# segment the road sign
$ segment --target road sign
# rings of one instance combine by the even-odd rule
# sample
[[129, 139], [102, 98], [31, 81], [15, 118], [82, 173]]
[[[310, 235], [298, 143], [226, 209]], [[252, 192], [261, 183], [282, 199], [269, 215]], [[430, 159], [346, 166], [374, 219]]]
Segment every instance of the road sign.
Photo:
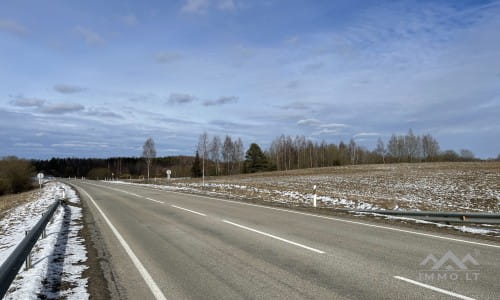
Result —
[[171, 170], [166, 170], [167, 178], [168, 179], [170, 179], [171, 174]]

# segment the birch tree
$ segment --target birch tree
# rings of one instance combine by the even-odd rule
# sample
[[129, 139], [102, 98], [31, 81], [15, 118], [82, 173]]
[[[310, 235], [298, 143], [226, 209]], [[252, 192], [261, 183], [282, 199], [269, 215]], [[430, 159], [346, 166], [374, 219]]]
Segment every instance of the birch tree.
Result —
[[406, 151], [407, 158], [409, 162], [412, 162], [413, 160], [416, 156], [418, 149], [418, 140], [416, 136], [413, 133], [412, 129], [409, 129], [408, 133], [404, 138], [404, 146]]
[[222, 157], [224, 162], [226, 166], [226, 172], [229, 176], [232, 172], [232, 165], [233, 157], [234, 149], [233, 151], [234, 145], [230, 136], [226, 135], [223, 145], [222, 150]]
[[220, 164], [220, 158], [221, 142], [219, 137], [218, 136], [214, 136], [211, 143], [210, 144], [210, 158], [215, 164], [215, 172], [216, 176], [218, 176], [220, 172], [220, 167], [219, 162]]
[[205, 167], [205, 161], [207, 157], [208, 151], [208, 136], [206, 132], [204, 132], [200, 135], [198, 145], [198, 152], [201, 153], [202, 157], [202, 183], [204, 187]]
[[150, 169], [154, 160], [156, 156], [156, 152], [154, 140], [152, 138], [148, 138], [144, 144], [143, 147], [143, 157], [145, 160], [147, 168], [147, 177], [149, 183], [150, 175]]
[[243, 143], [240, 137], [234, 143], [233, 152], [234, 150], [234, 158], [233, 156], [234, 161], [238, 164], [238, 173], [241, 173], [242, 169], [241, 164], [244, 159], [244, 152]]
[[386, 151], [385, 146], [383, 140], [379, 137], [377, 141], [377, 145], [375, 151], [376, 153], [382, 157], [382, 161], [385, 165], [385, 157]]
[[356, 163], [357, 153], [356, 154], [357, 150], [356, 144], [354, 140], [354, 139], [351, 138], [350, 143], [349, 141], [348, 149], [351, 162], [353, 165]]
[[422, 154], [424, 159], [428, 161], [431, 161], [438, 155], [439, 151], [439, 144], [435, 138], [432, 135], [428, 134], [422, 137]]

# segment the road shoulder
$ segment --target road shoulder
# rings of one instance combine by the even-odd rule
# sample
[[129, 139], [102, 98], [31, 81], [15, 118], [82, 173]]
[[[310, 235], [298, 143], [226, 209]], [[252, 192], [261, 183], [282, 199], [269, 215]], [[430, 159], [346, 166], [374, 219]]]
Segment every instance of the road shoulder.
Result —
[[73, 186], [80, 197], [83, 210], [83, 219], [84, 225], [81, 234], [83, 235], [88, 253], [88, 263], [89, 268], [84, 272], [84, 276], [89, 278], [89, 282], [88, 291], [90, 295], [90, 299], [126, 299], [126, 294], [125, 289], [121, 287], [113, 266], [112, 257], [94, 216], [89, 204], [79, 191], [77, 187]]

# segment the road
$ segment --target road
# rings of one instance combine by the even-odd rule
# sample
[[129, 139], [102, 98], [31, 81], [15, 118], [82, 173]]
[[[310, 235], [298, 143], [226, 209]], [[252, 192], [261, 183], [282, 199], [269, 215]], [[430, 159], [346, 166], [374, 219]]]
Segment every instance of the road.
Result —
[[[131, 299], [500, 299], [500, 243], [370, 222], [367, 218], [331, 217], [240, 202], [153, 189], [149, 187], [91, 181], [72, 180], [66, 182], [74, 185], [90, 208], [110, 253], [117, 280]], [[458, 260], [439, 261], [450, 250]], [[428, 261], [426, 265], [420, 265], [431, 253], [437, 261]], [[468, 255], [472, 260], [461, 262]]]

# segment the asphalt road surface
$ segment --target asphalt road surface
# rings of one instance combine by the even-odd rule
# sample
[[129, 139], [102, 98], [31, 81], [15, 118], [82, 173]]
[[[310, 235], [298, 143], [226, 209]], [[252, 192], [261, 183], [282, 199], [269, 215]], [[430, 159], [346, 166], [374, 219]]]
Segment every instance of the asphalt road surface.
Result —
[[129, 299], [500, 299], [500, 243], [375, 223], [363, 218], [331, 217], [240, 202], [153, 189], [148, 187], [90, 181], [73, 180], [68, 182], [77, 187], [83, 200], [87, 202], [111, 256], [111, 261], [119, 284]]

